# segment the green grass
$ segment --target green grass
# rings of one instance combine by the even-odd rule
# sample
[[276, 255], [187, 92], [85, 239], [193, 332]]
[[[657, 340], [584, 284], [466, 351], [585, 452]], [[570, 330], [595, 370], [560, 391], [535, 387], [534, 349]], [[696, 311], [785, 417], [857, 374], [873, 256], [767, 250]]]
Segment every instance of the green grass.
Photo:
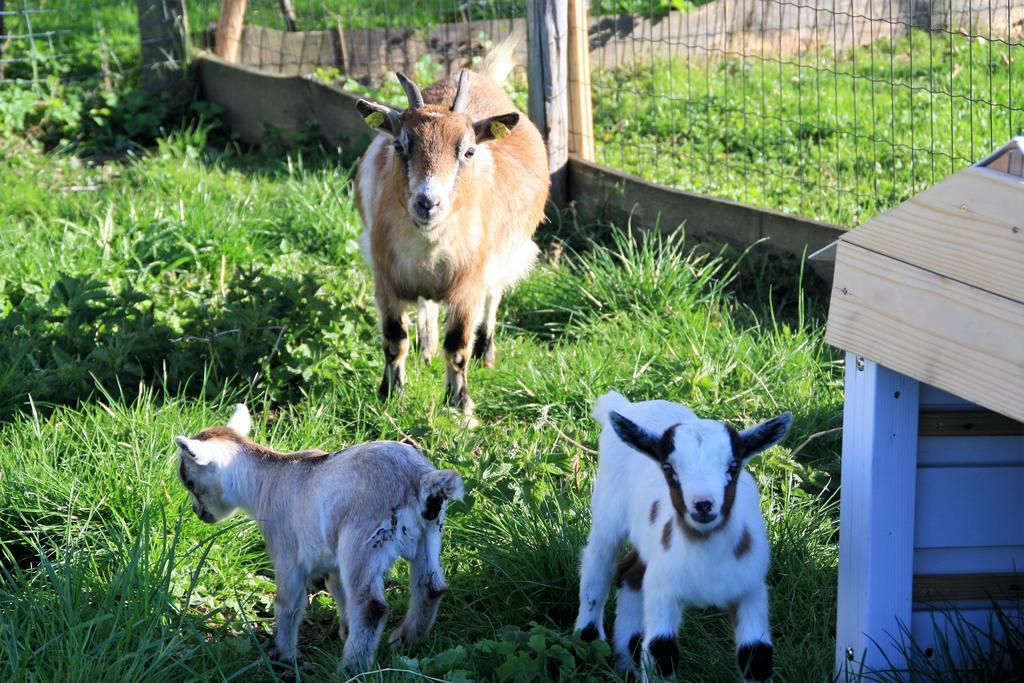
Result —
[[915, 30], [912, 35], [892, 42], [883, 40], [839, 54], [826, 50], [781, 58], [753, 51], [707, 62], [696, 49], [689, 61], [683, 47], [677, 60], [595, 72], [593, 88], [597, 161], [664, 184], [853, 227], [996, 150], [1012, 137], [1024, 134], [1024, 44], [1015, 39], [996, 41]]
[[[636, 243], [614, 226], [579, 225], [569, 216], [553, 216], [538, 237], [545, 253], [542, 265], [508, 298], [500, 317], [497, 370], [471, 369], [470, 382], [482, 425], [467, 431], [443, 407], [443, 369], [411, 362], [408, 389], [402, 399], [380, 404], [373, 393], [381, 368], [370, 274], [358, 257], [349, 168], [330, 155], [221, 152], [206, 146], [203, 128], [172, 134], [148, 153], [95, 167], [66, 154], [43, 155], [15, 139], [4, 138], [0, 175], [0, 397], [0, 659], [9, 680], [271, 680], [274, 676], [262, 654], [271, 624], [273, 577], [256, 527], [247, 521], [207, 527], [193, 516], [174, 471], [172, 436], [226, 421], [232, 403], [244, 399], [255, 412], [255, 437], [279, 449], [334, 448], [376, 438], [415, 438], [436, 465], [453, 467], [465, 476], [468, 498], [450, 509], [443, 557], [451, 586], [432, 636], [404, 659], [381, 647], [379, 665], [450, 678], [544, 680], [555, 666], [582, 679], [608, 680], [607, 652], [572, 637], [579, 551], [589, 528], [587, 501], [595, 467], [597, 431], [588, 413], [597, 394], [615, 388], [635, 399], [660, 397], [683, 401], [703, 414], [744, 425], [788, 409], [797, 416], [793, 435], [754, 464], [775, 554], [770, 578], [779, 681], [825, 681], [831, 668], [835, 606], [838, 442], [833, 433], [793, 453], [810, 434], [839, 426], [841, 377], [836, 354], [822, 343], [824, 302], [816, 288], [802, 286], [793, 263], [717, 250], [676, 239]], [[734, 663], [727, 616], [711, 610], [691, 611], [681, 634], [687, 680], [732, 680]], [[314, 669], [300, 678], [328, 681], [340, 655], [331, 603], [321, 593], [314, 598], [299, 645]], [[406, 603], [403, 567], [387, 581], [394, 626]]]

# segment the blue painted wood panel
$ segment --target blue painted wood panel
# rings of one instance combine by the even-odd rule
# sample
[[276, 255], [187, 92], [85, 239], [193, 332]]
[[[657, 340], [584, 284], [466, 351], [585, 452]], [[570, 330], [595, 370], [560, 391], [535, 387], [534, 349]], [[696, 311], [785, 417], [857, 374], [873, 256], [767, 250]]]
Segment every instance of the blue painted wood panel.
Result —
[[917, 548], [1024, 545], [1024, 467], [1016, 466], [978, 467], [922, 468], [917, 471], [917, 484], [914, 543]]

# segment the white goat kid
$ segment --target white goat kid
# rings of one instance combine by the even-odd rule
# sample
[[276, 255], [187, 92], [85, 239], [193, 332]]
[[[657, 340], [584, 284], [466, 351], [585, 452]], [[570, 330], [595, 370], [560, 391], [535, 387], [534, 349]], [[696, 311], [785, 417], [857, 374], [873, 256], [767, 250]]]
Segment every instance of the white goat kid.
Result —
[[599, 467], [591, 498], [592, 527], [581, 565], [580, 608], [576, 626], [586, 640], [604, 639], [603, 613], [618, 552], [627, 538], [634, 549], [620, 562], [614, 575], [618, 593], [613, 645], [620, 668], [645, 674], [652, 667], [662, 676], [671, 676], [679, 663], [677, 635], [686, 605], [727, 608], [734, 624], [737, 662], [744, 680], [765, 681], [772, 676], [772, 653], [766, 581], [770, 554], [755, 479], [743, 468], [751, 457], [778, 443], [789, 429], [793, 417], [788, 412], [740, 433], [718, 421], [701, 419], [683, 405], [660, 400], [632, 403], [614, 391], [597, 399], [593, 415], [601, 425]]
[[308, 597], [308, 581], [326, 575], [326, 585], [338, 607], [341, 638], [345, 640], [343, 664], [350, 675], [366, 670], [372, 663], [385, 622], [384, 578], [398, 556], [410, 560], [410, 607], [402, 624], [391, 636], [392, 645], [412, 645], [432, 627], [446, 586], [440, 562], [441, 534], [447, 500], [462, 498], [462, 479], [452, 470], [436, 470], [416, 448], [396, 442], [371, 442], [332, 453], [316, 450], [287, 454], [275, 452], [246, 438], [252, 422], [247, 409], [239, 404], [227, 426], [207, 428], [192, 438], [177, 436], [180, 479], [191, 494], [193, 510], [205, 523], [217, 523], [241, 509], [258, 523], [273, 563], [277, 585], [273, 658], [289, 662], [296, 660], [298, 629]]

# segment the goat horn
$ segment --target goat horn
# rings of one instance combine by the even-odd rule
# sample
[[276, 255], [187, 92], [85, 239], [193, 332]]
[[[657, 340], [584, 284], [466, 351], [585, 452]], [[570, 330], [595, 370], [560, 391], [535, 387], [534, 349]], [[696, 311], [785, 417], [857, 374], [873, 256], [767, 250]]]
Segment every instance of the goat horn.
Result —
[[462, 69], [459, 76], [457, 88], [451, 111], [454, 113], [461, 113], [465, 111], [468, 105], [469, 97], [469, 90], [467, 86], [467, 77], [468, 73], [466, 69]]
[[400, 72], [396, 72], [396, 76], [403, 87], [409, 100], [409, 108], [414, 109], [418, 109], [424, 107], [424, 100], [420, 90], [410, 79]]

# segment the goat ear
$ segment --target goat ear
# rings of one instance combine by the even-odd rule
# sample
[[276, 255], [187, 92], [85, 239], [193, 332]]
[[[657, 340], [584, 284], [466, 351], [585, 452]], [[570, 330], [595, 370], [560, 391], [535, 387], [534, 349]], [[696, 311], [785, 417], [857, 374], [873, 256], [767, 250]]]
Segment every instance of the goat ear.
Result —
[[385, 105], [361, 99], [356, 102], [356, 108], [366, 123], [370, 128], [393, 136], [397, 134], [400, 128], [400, 114], [395, 110]]
[[207, 442], [189, 438], [182, 436], [175, 437], [175, 442], [179, 449], [196, 464], [200, 466], [206, 466], [215, 460], [216, 454]]
[[623, 442], [659, 462], [664, 460], [661, 437], [657, 436], [646, 430], [617, 412], [611, 411], [609, 415], [611, 425], [616, 433]]
[[252, 422], [250, 414], [248, 410], [244, 404], [237, 404], [230, 420], [228, 421], [227, 426], [232, 429], [241, 436], [246, 437], [251, 429]]
[[742, 431], [738, 434], [735, 457], [739, 460], [745, 461], [757, 454], [779, 443], [787, 433], [792, 423], [792, 414], [788, 411], [778, 416], [770, 419], [760, 424]]
[[509, 112], [511, 113], [490, 117], [474, 122], [474, 130], [478, 144], [493, 140], [505, 138], [509, 136], [519, 121], [520, 116], [518, 112]]

